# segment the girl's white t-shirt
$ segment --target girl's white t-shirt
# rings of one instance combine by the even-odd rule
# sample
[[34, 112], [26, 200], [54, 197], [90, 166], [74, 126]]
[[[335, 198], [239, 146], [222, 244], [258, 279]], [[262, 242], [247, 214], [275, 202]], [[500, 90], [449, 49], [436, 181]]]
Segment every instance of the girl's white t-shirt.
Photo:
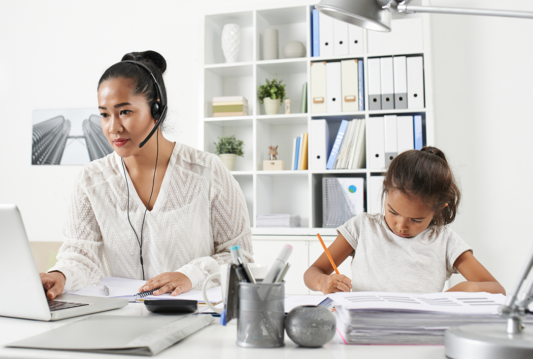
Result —
[[437, 228], [431, 227], [414, 237], [406, 238], [395, 235], [388, 227], [382, 214], [373, 214], [363, 213], [351, 219], [336, 230], [343, 235], [353, 248], [355, 252], [351, 265], [353, 291], [401, 292], [408, 293], [429, 293], [442, 291], [446, 280], [450, 277], [452, 273], [457, 273], [454, 263], [459, 256], [466, 251], [472, 250], [463, 239], [447, 226]]

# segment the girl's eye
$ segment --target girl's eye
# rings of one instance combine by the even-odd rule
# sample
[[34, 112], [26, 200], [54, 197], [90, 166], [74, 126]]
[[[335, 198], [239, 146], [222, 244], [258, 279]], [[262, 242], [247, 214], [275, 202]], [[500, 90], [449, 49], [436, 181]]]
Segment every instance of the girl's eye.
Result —
[[412, 219], [413, 222], [416, 223], [421, 223], [421, 221], [416, 220]]
[[389, 210], [390, 213], [394, 215], [397, 215], [397, 213], [391, 210]]

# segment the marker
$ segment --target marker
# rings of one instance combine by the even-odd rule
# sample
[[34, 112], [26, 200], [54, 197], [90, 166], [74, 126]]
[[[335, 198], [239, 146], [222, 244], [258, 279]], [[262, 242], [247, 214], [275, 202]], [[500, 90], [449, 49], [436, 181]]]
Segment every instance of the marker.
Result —
[[286, 274], [290, 268], [291, 264], [289, 263], [287, 263], [278, 275], [275, 281], [275, 283], [282, 282]]
[[286, 264], [288, 259], [292, 253], [293, 247], [287, 244], [283, 248], [278, 256], [270, 268], [270, 269], [265, 277], [261, 283], [270, 284], [274, 282], [278, 274], [283, 269]]

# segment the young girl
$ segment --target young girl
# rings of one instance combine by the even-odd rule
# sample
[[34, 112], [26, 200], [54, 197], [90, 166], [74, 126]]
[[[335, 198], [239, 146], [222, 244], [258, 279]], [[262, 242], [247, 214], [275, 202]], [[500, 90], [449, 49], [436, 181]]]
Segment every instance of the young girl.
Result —
[[324, 252], [305, 273], [303, 278], [310, 289], [324, 293], [356, 291], [372, 291], [418, 293], [441, 292], [446, 280], [454, 273], [460, 272], [467, 280], [452, 287], [449, 291], [505, 293], [504, 289], [473, 255], [472, 250], [448, 225], [454, 221], [461, 195], [443, 152], [434, 147], [424, 147], [421, 151], [414, 150], [403, 152], [392, 161], [383, 184], [384, 215], [363, 213], [351, 219], [337, 229], [339, 235], [328, 249], [337, 267], [353, 253], [352, 268], [352, 280], [341, 274], [332, 274], [333, 268]]

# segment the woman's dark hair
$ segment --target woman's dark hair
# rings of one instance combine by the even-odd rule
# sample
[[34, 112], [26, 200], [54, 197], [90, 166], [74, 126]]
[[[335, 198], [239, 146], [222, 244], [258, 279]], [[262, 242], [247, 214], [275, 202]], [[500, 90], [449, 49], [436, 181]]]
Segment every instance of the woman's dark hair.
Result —
[[[140, 94], [144, 95], [150, 107], [158, 100], [157, 95], [157, 91], [153, 80], [148, 72], [140, 66], [130, 63], [124, 62], [120, 62], [113, 65], [106, 70], [99, 80], [97, 89], [99, 89], [101, 83], [109, 79], [122, 78], [131, 79], [134, 85], [133, 94], [137, 95]], [[161, 102], [167, 103], [167, 94], [163, 78], [163, 74], [166, 69], [166, 61], [162, 55], [154, 51], [145, 51], [143, 52], [134, 52], [128, 53], [122, 57], [121, 61], [127, 60], [131, 60], [139, 62], [147, 66], [155, 77], [161, 88], [162, 96]], [[162, 125], [166, 123], [164, 121]]]
[[443, 152], [435, 147], [425, 146], [420, 151], [416, 150], [405, 151], [397, 156], [391, 163], [386, 173], [382, 196], [388, 193], [392, 190], [397, 190], [407, 196], [417, 197], [436, 213], [430, 225], [440, 226], [448, 224], [453, 222], [456, 216], [461, 196], [459, 189]]

